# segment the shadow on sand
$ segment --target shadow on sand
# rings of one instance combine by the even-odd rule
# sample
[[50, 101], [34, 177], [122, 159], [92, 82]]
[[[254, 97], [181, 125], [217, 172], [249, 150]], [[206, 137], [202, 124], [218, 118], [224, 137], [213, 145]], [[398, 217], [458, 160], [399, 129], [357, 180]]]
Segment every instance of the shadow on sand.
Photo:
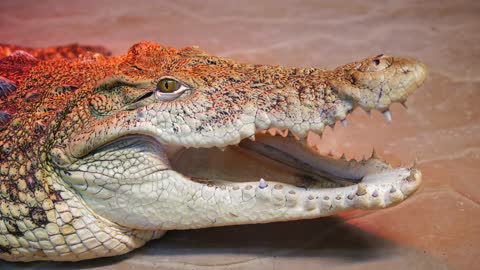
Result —
[[149, 242], [143, 247], [127, 254], [120, 256], [76, 262], [46, 262], [12, 263], [0, 262], [0, 269], [82, 269], [102, 267], [117, 264], [128, 259], [159, 262], [166, 261], [172, 261], [183, 262], [185, 256], [215, 256], [208, 262], [215, 266], [215, 261], [218, 256], [241, 255], [254, 258], [259, 256], [290, 257], [323, 257], [337, 259], [344, 261], [359, 262], [392, 255], [400, 248], [395, 244], [347, 223], [340, 217], [327, 217], [319, 219], [265, 224], [235, 226], [183, 231], [170, 231], [163, 238]]

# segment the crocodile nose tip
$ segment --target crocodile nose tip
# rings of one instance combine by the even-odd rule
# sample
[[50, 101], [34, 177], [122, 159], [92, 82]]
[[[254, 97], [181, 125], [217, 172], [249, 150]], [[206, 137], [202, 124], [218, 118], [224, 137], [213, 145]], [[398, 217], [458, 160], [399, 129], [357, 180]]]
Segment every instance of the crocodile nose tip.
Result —
[[406, 77], [406, 78], [410, 78], [413, 85], [412, 86], [418, 87], [423, 84], [424, 80], [425, 81], [428, 74], [428, 69], [425, 64], [415, 59], [408, 58], [404, 58], [402, 66], [401, 65], [401, 70]]
[[428, 74], [428, 69], [425, 64], [419, 61], [416, 61], [415, 68], [416, 83], [418, 86], [422, 84], [425, 81]]

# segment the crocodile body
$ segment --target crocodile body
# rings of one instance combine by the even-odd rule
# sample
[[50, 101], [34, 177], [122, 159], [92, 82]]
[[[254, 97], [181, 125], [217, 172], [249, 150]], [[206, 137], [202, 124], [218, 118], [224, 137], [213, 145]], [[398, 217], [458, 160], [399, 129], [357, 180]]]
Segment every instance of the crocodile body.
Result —
[[[394, 102], [403, 102], [425, 80], [426, 68], [416, 60], [381, 55], [345, 65], [333, 70], [240, 64], [231, 60], [210, 55], [193, 46], [180, 50], [143, 41], [133, 46], [125, 56], [111, 57], [101, 48], [76, 46], [38, 50], [2, 45], [0, 49], [0, 174], [0, 258], [12, 261], [53, 260], [78, 260], [123, 254], [161, 236], [168, 230], [269, 222], [321, 217], [356, 208], [377, 209], [396, 204], [407, 198], [420, 184], [422, 174], [415, 168], [394, 168], [374, 157], [361, 161], [322, 157], [307, 146], [304, 139], [309, 132], [321, 133], [324, 127], [343, 120], [356, 107], [380, 110], [389, 118], [389, 105]], [[211, 169], [206, 164], [194, 165], [209, 155], [253, 159], [265, 165], [268, 177], [258, 177], [263, 171], [247, 176], [231, 176], [236, 169], [233, 163], [215, 163]]]

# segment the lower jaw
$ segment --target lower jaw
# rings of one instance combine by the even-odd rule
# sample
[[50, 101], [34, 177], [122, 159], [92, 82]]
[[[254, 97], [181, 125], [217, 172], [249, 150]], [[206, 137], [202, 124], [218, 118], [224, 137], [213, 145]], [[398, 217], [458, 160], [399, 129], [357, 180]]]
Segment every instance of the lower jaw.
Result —
[[[293, 138], [258, 136], [256, 142], [242, 141], [238, 147], [234, 146], [229, 147], [223, 152], [218, 149], [169, 149], [149, 136], [124, 138], [91, 154], [100, 158], [112, 152], [117, 156], [128, 156], [121, 153], [130, 153], [134, 150], [141, 154], [145, 164], [153, 164], [162, 163], [159, 171], [149, 171], [144, 177], [131, 179], [132, 183], [106, 194], [100, 193], [94, 185], [84, 185], [85, 175], [92, 177], [92, 172], [80, 172], [73, 170], [68, 173], [59, 171], [63, 179], [73, 184], [82, 195], [86, 203], [95, 213], [123, 226], [130, 228], [150, 230], [190, 229], [207, 227], [306, 219], [330, 215], [356, 208], [373, 209], [384, 208], [403, 201], [420, 185], [421, 173], [414, 168], [393, 168], [374, 158], [359, 162], [320, 156]], [[168, 156], [169, 163], [163, 163]]]
[[292, 137], [257, 135], [255, 142], [245, 139], [237, 146], [230, 146], [222, 150], [217, 148], [207, 149], [183, 149], [169, 158], [173, 169], [188, 177], [193, 181], [223, 187], [244, 190], [254, 190], [256, 194], [268, 193], [268, 196], [274, 197], [275, 192], [283, 194], [278, 198], [284, 198], [284, 193], [294, 201], [301, 201], [305, 208], [321, 208], [323, 204], [329, 207], [336, 203], [337, 212], [343, 209], [358, 208], [370, 209], [383, 208], [402, 201], [417, 189], [421, 181], [421, 173], [415, 168], [392, 168], [388, 164], [373, 157], [362, 161], [339, 159], [321, 156], [315, 151]]

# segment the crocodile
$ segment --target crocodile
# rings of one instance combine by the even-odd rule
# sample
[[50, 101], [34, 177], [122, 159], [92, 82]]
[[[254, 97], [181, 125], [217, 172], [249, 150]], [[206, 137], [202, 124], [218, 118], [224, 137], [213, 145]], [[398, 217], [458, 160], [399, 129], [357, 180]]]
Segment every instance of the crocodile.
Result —
[[420, 186], [422, 172], [414, 166], [395, 167], [373, 155], [369, 158], [360, 160], [321, 155], [306, 139], [311, 134], [321, 134], [326, 127], [345, 122], [347, 115], [357, 108], [380, 111], [391, 122], [390, 105], [395, 102], [402, 103], [426, 80], [427, 72], [425, 65], [415, 59], [378, 55], [331, 69], [307, 68], [246, 64], [208, 54], [195, 46], [177, 49], [145, 41], [133, 45], [124, 56], [112, 56], [101, 48], [76, 46], [36, 49], [0, 45], [0, 198], [0, 258], [9, 261], [29, 261], [40, 260], [73, 261], [124, 254], [164, 235], [166, 231], [318, 218], [356, 209], [380, 209], [401, 203]]

